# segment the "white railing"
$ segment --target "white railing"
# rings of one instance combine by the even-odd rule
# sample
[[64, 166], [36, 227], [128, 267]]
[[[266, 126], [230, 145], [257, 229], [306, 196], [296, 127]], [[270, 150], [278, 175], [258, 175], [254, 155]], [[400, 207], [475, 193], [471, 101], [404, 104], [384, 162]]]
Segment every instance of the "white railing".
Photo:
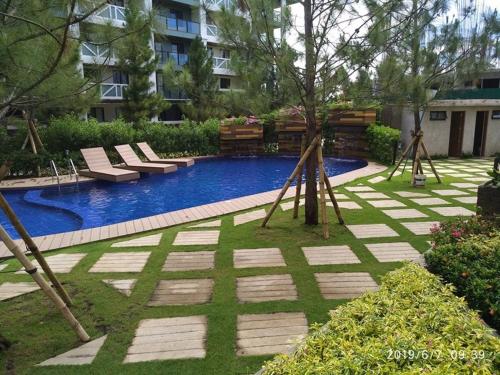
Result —
[[230, 8], [233, 4], [233, 0], [206, 0], [207, 5], [211, 5], [220, 7], [220, 8], [224, 7], [226, 8]]
[[[93, 17], [104, 18], [102, 19], [120, 21], [124, 22], [126, 14], [126, 8], [116, 5], [108, 4], [96, 11], [92, 16]], [[81, 13], [88, 11], [87, 6], [86, 8], [81, 9]]]
[[207, 34], [208, 36], [212, 36], [217, 37], [218, 35], [218, 27], [216, 25], [208, 24], [207, 25]]
[[98, 45], [87, 42], [83, 42], [81, 51], [83, 56], [88, 56], [88, 57], [108, 59], [115, 58], [115, 56], [114, 51], [107, 46], [103, 45]]
[[213, 57], [213, 68], [216, 69], [224, 69], [228, 70], [230, 69], [229, 65], [230, 59], [226, 58], [217, 57]]
[[104, 99], [123, 99], [123, 91], [128, 85], [128, 84], [106, 83], [101, 83], [101, 98]]

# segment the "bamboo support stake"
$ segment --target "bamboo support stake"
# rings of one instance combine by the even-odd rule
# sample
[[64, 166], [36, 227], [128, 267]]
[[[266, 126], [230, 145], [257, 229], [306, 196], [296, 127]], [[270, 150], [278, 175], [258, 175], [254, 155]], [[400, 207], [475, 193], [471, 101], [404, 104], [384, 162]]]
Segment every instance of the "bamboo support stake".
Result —
[[442, 182], [434, 166], [430, 156], [422, 139], [421, 145], [425, 156], [433, 172], [437, 179], [438, 183], [440, 183]]
[[57, 291], [59, 295], [68, 306], [72, 305], [71, 299], [62, 285], [47, 263], [40, 250], [14, 212], [2, 194], [0, 192], [0, 207], [4, 212], [31, 252]]
[[[301, 170], [297, 176], [296, 193], [295, 197], [293, 213], [293, 217], [294, 219], [298, 217], [298, 214], [300, 202], [301, 189], [302, 183], [303, 167], [299, 169]], [[300, 156], [302, 157], [304, 153], [305, 149], [305, 137], [303, 136], [302, 135]]]
[[320, 201], [321, 216], [322, 222], [323, 236], [326, 240], [329, 238], [328, 219], [326, 207], [325, 190], [325, 173], [324, 164], [321, 147], [319, 144], [317, 147], [317, 152], [319, 175]]
[[270, 210], [265, 217], [261, 226], [265, 227], [270, 218], [276, 209], [279, 203], [282, 199], [286, 192], [297, 175], [305, 162], [316, 146], [319, 141], [319, 136], [316, 136], [306, 150], [292, 173], [286, 182], [272, 206]]
[[412, 141], [406, 148], [403, 152], [396, 166], [390, 174], [387, 179], [387, 181], [390, 181], [393, 175], [397, 170], [404, 159], [408, 153], [415, 142], [415, 138], [413, 138]]
[[325, 170], [324, 169], [325, 178], [325, 182], [328, 194], [329, 194], [330, 200], [331, 200], [337, 217], [339, 222], [339, 224], [344, 225], [345, 223], [341, 214], [340, 208], [336, 199], [331, 185]]
[[8, 249], [12, 252], [43, 291], [53, 302], [78, 336], [82, 342], [87, 342], [91, 339], [79, 322], [74, 316], [64, 302], [54, 290], [50, 286], [40, 273], [39, 274], [36, 268], [19, 247], [14, 242], [2, 226], [0, 224], [0, 238], [6, 245]]
[[32, 119], [28, 120], [28, 125], [35, 142], [37, 145], [39, 149], [43, 149], [43, 144], [40, 137], [35, 124], [34, 120], [30, 120]]

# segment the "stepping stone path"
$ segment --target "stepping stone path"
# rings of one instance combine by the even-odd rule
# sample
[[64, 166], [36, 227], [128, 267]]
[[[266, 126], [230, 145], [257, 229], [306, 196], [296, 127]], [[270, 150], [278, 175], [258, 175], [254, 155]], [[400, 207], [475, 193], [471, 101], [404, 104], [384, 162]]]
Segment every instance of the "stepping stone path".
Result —
[[[288, 202], [280, 204], [281, 209], [284, 211], [286, 211], [292, 209], [294, 206], [294, 201], [289, 201], [291, 202]], [[305, 199], [300, 199], [299, 204], [299, 206], [301, 206], [305, 204]]]
[[460, 190], [452, 189], [443, 189], [439, 190], [432, 190], [432, 192], [438, 195], [445, 196], [453, 196], [468, 195], [468, 193]]
[[385, 178], [387, 177], [381, 176], [377, 176], [368, 180], [369, 183], [373, 183], [373, 184], [381, 182], [387, 179]]
[[423, 222], [405, 222], [399, 223], [408, 229], [410, 231], [416, 235], [428, 235], [430, 234], [430, 230], [433, 226], [438, 225], [439, 225], [439, 221], [427, 221]]
[[174, 241], [173, 245], [177, 246], [184, 245], [213, 245], [218, 244], [219, 240], [220, 230], [208, 230], [206, 231], [186, 231], [178, 232]]
[[6, 264], [0, 264], [0, 271], [1, 271], [7, 268], [8, 265]]
[[161, 271], [172, 272], [186, 271], [201, 270], [206, 270], [214, 268], [215, 258], [215, 251], [198, 251], [194, 252], [172, 252], [168, 254], [166, 261]]
[[6, 282], [0, 285], [0, 301], [6, 300], [12, 298], [25, 294], [35, 291], [41, 288], [34, 282]]
[[115, 253], [104, 253], [89, 271], [94, 273], [101, 272], [141, 272], [146, 264], [151, 252], [119, 252]]
[[430, 207], [429, 209], [443, 216], [449, 217], [452, 216], [472, 216], [476, 213], [472, 211], [463, 207], [457, 206], [453, 206], [451, 207]]
[[477, 197], [475, 196], [469, 196], [465, 197], [460, 197], [452, 198], [455, 200], [462, 203], [471, 204], [476, 204], [477, 202]]
[[390, 197], [383, 193], [375, 192], [369, 192], [365, 193], [355, 193], [359, 198], [364, 199], [390, 199]]
[[276, 275], [270, 275], [243, 277], [237, 278], [237, 295], [239, 303], [250, 303], [281, 300], [297, 300], [298, 296], [297, 291], [290, 274], [280, 274]]
[[347, 227], [352, 233], [356, 238], [361, 239], [367, 238], [390, 237], [397, 237], [400, 235], [387, 225], [385, 224], [359, 224], [355, 225], [347, 225]]
[[407, 206], [405, 204], [401, 202], [396, 200], [389, 199], [387, 200], [378, 200], [368, 201], [366, 202], [373, 206], [378, 208], [387, 207], [403, 207]]
[[[362, 209], [362, 207], [358, 204], [356, 202], [348, 201], [341, 201], [337, 202], [339, 207], [341, 208], [348, 209]], [[333, 203], [331, 201], [327, 201], [326, 204], [329, 207], [333, 207]]]
[[160, 280], [147, 306], [181, 305], [186, 305], [201, 304], [209, 302], [212, 296], [213, 284], [213, 280], [208, 278], [204, 279], [186, 279], [164, 280]]
[[394, 209], [392, 210], [382, 210], [383, 213], [394, 219], [413, 218], [420, 218], [427, 217], [429, 216], [415, 209]]
[[[85, 253], [75, 253], [71, 254], [60, 254], [52, 256], [44, 257], [49, 266], [51, 270], [55, 273], [69, 273], [76, 265], [82, 259], [88, 254]], [[33, 259], [32, 263], [37, 268], [40, 273], [44, 272], [37, 261]], [[25, 272], [24, 268], [16, 272], [16, 274], [24, 274]]]
[[101, 280], [106, 284], [109, 285], [114, 288], [118, 291], [126, 296], [130, 296], [135, 285], [137, 281], [137, 279], [103, 279], [105, 280]]
[[238, 315], [237, 320], [237, 356], [265, 355], [283, 353], [289, 350], [301, 339], [308, 333], [308, 324], [304, 313], [300, 312], [298, 313], [286, 313], [256, 314]]
[[[336, 193], [335, 191], [334, 195], [337, 201], [338, 200], [348, 200], [350, 199], [347, 195], [340, 193]], [[326, 200], [330, 200], [329, 196], [326, 192], [325, 194]], [[320, 196], [318, 193], [318, 198], [320, 198]]]
[[449, 173], [448, 176], [454, 177], [456, 178], [460, 178], [471, 177], [473, 176], [467, 173]]
[[364, 244], [368, 249], [375, 257], [379, 262], [393, 262], [407, 260], [416, 261], [420, 263], [421, 258], [421, 254], [407, 242], [394, 242], [392, 243], [386, 243]]
[[419, 205], [425, 206], [438, 205], [446, 204], [450, 204], [451, 203], [447, 201], [440, 198], [413, 198], [415, 199], [410, 199], [410, 200]]
[[154, 246], [158, 246], [160, 243], [162, 237], [162, 233], [158, 233], [160, 234], [151, 235], [133, 239], [131, 240], [114, 243], [110, 246], [113, 247], [117, 248], [126, 247], [139, 247]]
[[285, 260], [284, 259], [279, 248], [261, 248], [259, 249], [238, 249], [234, 250], [233, 257], [234, 267], [238, 268], [271, 267], [286, 266]]
[[124, 363], [129, 363], [150, 361], [157, 360], [167, 360], [189, 358], [204, 358], [206, 354], [206, 350], [205, 345], [207, 333], [207, 320], [206, 316], [189, 316], [185, 317], [176, 317], [156, 319], [149, 319], [141, 320], [138, 328], [135, 333], [135, 336], [124, 360]]
[[309, 265], [320, 265], [343, 264], [357, 264], [361, 262], [354, 253], [349, 246], [345, 245], [341, 245], [339, 246], [329, 246], [307, 247], [302, 247], [302, 249]]
[[234, 224], [235, 226], [243, 224], [264, 218], [266, 215], [266, 211], [263, 209], [261, 209], [237, 215], [234, 216]]
[[38, 366], [45, 366], [68, 365], [82, 365], [91, 364], [100, 350], [107, 338], [107, 335], [104, 336], [84, 344], [77, 348], [73, 349], [69, 351], [47, 360], [37, 365]]
[[188, 227], [190, 228], [203, 228], [220, 227], [221, 225], [221, 219], [217, 220], [206, 222], [191, 226]]
[[347, 186], [349, 187], [345, 187], [345, 189], [351, 192], [373, 192], [376, 190], [369, 186]]
[[466, 181], [479, 182], [485, 182], [491, 180], [491, 178], [489, 177], [471, 177], [467, 178], [468, 177], [464, 178]]
[[328, 299], [345, 299], [354, 298], [368, 291], [374, 291], [378, 290], [378, 286], [369, 273], [365, 272], [347, 272], [343, 273], [314, 273], [319, 286], [323, 298]]
[[430, 195], [425, 193], [414, 192], [402, 191], [396, 191], [394, 193], [402, 197], [407, 198], [413, 198], [426, 197], [430, 197]]

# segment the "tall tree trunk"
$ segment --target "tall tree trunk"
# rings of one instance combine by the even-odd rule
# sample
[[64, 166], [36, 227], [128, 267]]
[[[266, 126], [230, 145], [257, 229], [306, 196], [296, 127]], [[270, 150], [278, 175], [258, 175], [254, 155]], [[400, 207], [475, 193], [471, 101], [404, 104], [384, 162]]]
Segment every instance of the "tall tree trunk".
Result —
[[[316, 135], [315, 78], [315, 71], [312, 10], [311, 0], [304, 0], [304, 16], [306, 72], [305, 73], [305, 112], [307, 129], [306, 136], [307, 147], [311, 143]], [[317, 181], [316, 177], [317, 165], [317, 153], [313, 152], [309, 157], [306, 163], [306, 181], [305, 204], [305, 223], [309, 225], [318, 225]]]

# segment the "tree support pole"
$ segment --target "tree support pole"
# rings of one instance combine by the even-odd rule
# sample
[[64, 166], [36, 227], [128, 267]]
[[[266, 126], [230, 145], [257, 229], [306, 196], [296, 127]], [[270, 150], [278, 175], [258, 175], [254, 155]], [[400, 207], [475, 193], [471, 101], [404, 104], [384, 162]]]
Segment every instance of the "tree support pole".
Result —
[[[296, 193], [295, 197], [293, 213], [293, 217], [294, 219], [298, 217], [298, 213], [300, 202], [301, 189], [302, 185], [303, 166], [302, 166], [298, 175], [297, 176]], [[305, 151], [305, 146], [306, 142], [304, 136], [302, 136], [301, 143], [301, 151], [300, 155], [302, 159], [302, 157]]]
[[5, 243], [7, 247], [21, 263], [34, 280], [40, 287], [43, 291], [53, 302], [78, 336], [82, 342], [87, 342], [91, 339], [79, 322], [74, 316], [64, 302], [54, 290], [50, 286], [44, 278], [38, 272], [36, 268], [19, 247], [14, 242], [2, 226], [0, 224], [0, 239]]
[[337, 217], [339, 222], [339, 224], [344, 225], [345, 223], [343, 218], [341, 214], [340, 208], [336, 199], [331, 185], [325, 170], [324, 168], [325, 182], [326, 186], [330, 199], [331, 200]]
[[407, 155], [411, 148], [414, 144], [415, 143], [415, 139], [414, 136], [412, 140], [410, 143], [403, 152], [400, 158], [395, 167], [388, 177], [386, 181], [390, 181], [393, 175], [397, 170]]
[[320, 201], [321, 219], [323, 232], [323, 236], [326, 240], [329, 238], [328, 217], [327, 215], [325, 193], [325, 174], [324, 163], [320, 144], [317, 148], [317, 152], [319, 175]]

